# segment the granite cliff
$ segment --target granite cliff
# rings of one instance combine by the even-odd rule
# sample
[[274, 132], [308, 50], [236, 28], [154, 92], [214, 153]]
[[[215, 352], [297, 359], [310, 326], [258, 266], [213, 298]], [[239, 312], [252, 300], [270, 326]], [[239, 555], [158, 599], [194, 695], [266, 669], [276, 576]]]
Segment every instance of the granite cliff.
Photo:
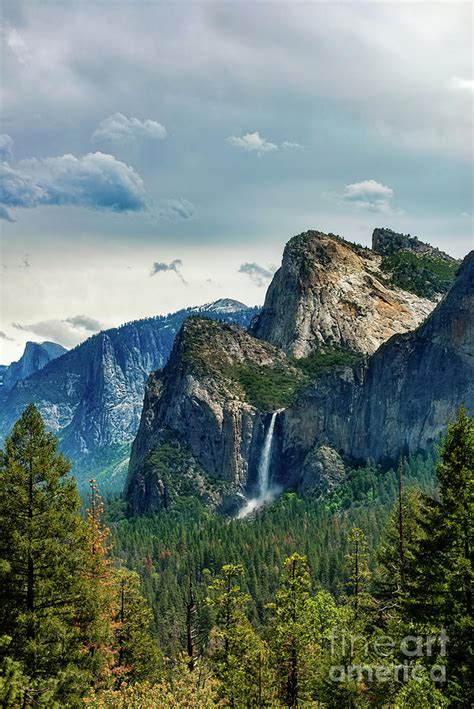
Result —
[[[356, 463], [371, 460], [383, 463], [394, 463], [400, 454], [414, 453], [426, 450], [436, 442], [461, 405], [465, 405], [469, 412], [474, 412], [474, 251], [464, 260], [453, 286], [426, 321], [416, 331], [394, 336], [379, 348], [375, 354], [354, 368], [346, 368], [320, 379], [306, 390], [294, 406], [285, 411], [281, 425], [281, 453], [288, 476], [288, 483], [297, 486], [323, 488], [341, 461]], [[318, 455], [321, 463], [318, 471], [314, 470], [313, 461]]]
[[[423, 451], [435, 441], [462, 401], [472, 407], [472, 261], [468, 258], [448, 296], [439, 304], [384, 285], [376, 267], [381, 259], [370, 250], [348, 244], [337, 237], [310, 232], [288, 242], [281, 270], [270, 287], [265, 306], [248, 333], [236, 327], [193, 318], [186, 322], [176, 340], [170, 359], [163, 371], [150, 376], [139, 430], [133, 446], [126, 489], [129, 513], [138, 514], [160, 510], [189, 488], [214, 508], [235, 509], [240, 500], [255, 497], [260, 456], [272, 418], [271, 476], [276, 487], [321, 492], [334, 488], [345, 474], [345, 464], [376, 460], [387, 463], [402, 451]], [[170, 445], [185, 463], [170, 467]], [[360, 312], [347, 310], [348, 297], [358, 301]], [[389, 341], [367, 356], [383, 336]], [[269, 323], [272, 343], [262, 336]], [[415, 331], [404, 332], [408, 326], [424, 321]], [[389, 337], [396, 327], [402, 334]]]
[[18, 381], [24, 380], [44, 368], [50, 362], [66, 353], [68, 350], [61, 345], [56, 343], [47, 341], [39, 343], [28, 341], [25, 346], [24, 352], [19, 360], [5, 367], [2, 378], [3, 386], [3, 391], [12, 389]]
[[290, 396], [304, 380], [304, 375], [281, 351], [269, 344], [254, 338], [240, 328], [199, 318], [192, 318], [186, 322], [177, 338], [169, 361], [164, 370], [151, 376], [148, 383], [139, 431], [133, 444], [126, 490], [130, 513], [140, 513], [158, 510], [165, 506], [183, 480], [165, 480], [161, 465], [160, 450], [171, 443], [186, 450], [192, 461], [189, 469], [178, 471], [178, 478], [195, 475], [196, 467], [200, 470], [197, 487], [219, 483], [213, 506], [237, 499], [255, 486], [259, 458], [268, 414], [264, 403], [259, 400], [261, 379], [285, 390]]
[[164, 366], [169, 356], [176, 334], [186, 318], [198, 313], [206, 317], [226, 320], [247, 326], [257, 311], [231, 299], [223, 299], [204, 306], [185, 309], [169, 315], [139, 320], [97, 334], [26, 379], [18, 381], [11, 390], [2, 392], [0, 405], [0, 436], [5, 437], [25, 406], [32, 401], [37, 405], [49, 429], [59, 436], [62, 449], [73, 462], [73, 470], [80, 481], [92, 475], [100, 478], [104, 487], [120, 487], [123, 483], [131, 443], [137, 431], [143, 403], [145, 384], [151, 372]]
[[349, 243], [337, 236], [316, 231], [309, 231], [292, 238], [285, 247], [281, 266], [269, 287], [263, 308], [250, 330], [254, 336], [272, 343], [294, 357], [305, 357], [323, 344], [336, 344], [363, 353], [372, 353], [393, 334], [409, 331], [419, 325], [435, 306], [437, 297], [424, 298], [389, 282], [388, 275], [381, 270], [382, 256], [370, 249]]

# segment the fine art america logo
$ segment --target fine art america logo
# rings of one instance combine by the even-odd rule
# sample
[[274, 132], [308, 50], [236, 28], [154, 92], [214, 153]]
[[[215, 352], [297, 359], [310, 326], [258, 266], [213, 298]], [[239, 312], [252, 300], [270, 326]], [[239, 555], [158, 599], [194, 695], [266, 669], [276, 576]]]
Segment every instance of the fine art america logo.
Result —
[[[446, 657], [446, 649], [448, 638], [444, 629], [438, 635], [408, 635], [399, 640], [387, 635], [382, 635], [370, 640], [361, 635], [350, 636], [338, 635], [334, 630], [330, 637], [332, 660], [350, 657], [349, 663], [338, 664], [334, 663], [329, 670], [329, 678], [335, 682], [365, 681], [370, 683], [396, 681], [404, 684], [410, 680], [421, 680], [427, 677], [434, 683], [444, 683], [446, 679], [446, 669], [444, 664], [439, 663], [440, 658]], [[383, 658], [392, 657], [395, 651], [403, 660], [399, 664], [383, 662]], [[426, 660], [431, 657], [433, 664]]]

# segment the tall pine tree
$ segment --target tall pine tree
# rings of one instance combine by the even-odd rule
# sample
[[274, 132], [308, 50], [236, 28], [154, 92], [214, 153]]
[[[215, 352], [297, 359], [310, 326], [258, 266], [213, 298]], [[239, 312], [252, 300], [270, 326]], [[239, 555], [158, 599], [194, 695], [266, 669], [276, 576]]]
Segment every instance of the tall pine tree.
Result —
[[77, 543], [84, 530], [79, 511], [80, 502], [75, 483], [69, 475], [70, 463], [58, 452], [56, 437], [46, 432], [41, 416], [34, 405], [29, 405], [25, 410], [9, 436], [0, 455], [0, 626], [6, 639], [0, 646], [0, 655], [12, 657], [25, 676], [23, 704], [45, 701], [49, 693], [54, 692], [60, 676], [65, 681], [80, 653], [80, 642], [75, 621], [75, 607], [79, 602], [80, 587], [79, 580], [83, 558], [81, 545]]

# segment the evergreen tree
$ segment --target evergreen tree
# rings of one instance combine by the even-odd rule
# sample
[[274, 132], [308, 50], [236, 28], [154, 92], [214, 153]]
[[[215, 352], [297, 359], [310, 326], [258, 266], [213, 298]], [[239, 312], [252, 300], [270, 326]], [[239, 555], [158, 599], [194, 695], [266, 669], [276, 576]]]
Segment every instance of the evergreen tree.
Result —
[[279, 688], [279, 698], [285, 706], [297, 706], [298, 702], [307, 698], [308, 688], [308, 648], [310, 627], [308, 621], [310, 579], [306, 558], [296, 553], [285, 559], [283, 574], [280, 587], [276, 594], [275, 603], [275, 624], [272, 630], [272, 645], [274, 662]]
[[346, 558], [348, 567], [348, 588], [351, 604], [354, 610], [355, 621], [357, 622], [363, 612], [367, 610], [370, 604], [369, 589], [369, 583], [371, 575], [368, 563], [369, 558], [367, 538], [363, 531], [357, 527], [353, 527], [349, 536], [349, 552]]
[[117, 649], [117, 660], [118, 668], [114, 671], [120, 681], [134, 682], [155, 679], [159, 676], [162, 670], [162, 660], [156, 643], [151, 636], [152, 612], [142, 595], [140, 581], [138, 574], [127, 570], [118, 570], [114, 572], [115, 600], [115, 634]]
[[208, 602], [216, 614], [216, 633], [211, 643], [210, 652], [211, 662], [221, 683], [220, 694], [233, 706], [265, 706], [269, 683], [268, 678], [268, 651], [266, 646], [256, 634], [245, 615], [244, 610], [249, 600], [249, 596], [241, 591], [240, 582], [244, 572], [242, 565], [227, 564], [222, 567], [221, 576], [210, 585], [211, 595]]
[[7, 655], [15, 662], [18, 672], [27, 676], [22, 704], [47, 702], [48, 692], [61, 692], [55, 685], [70, 682], [74, 664], [78, 659], [80, 644], [75, 621], [75, 608], [79, 601], [80, 587], [78, 583], [83, 559], [81, 546], [78, 542], [84, 529], [79, 512], [79, 499], [75, 483], [68, 475], [70, 464], [57, 450], [57, 439], [46, 431], [41, 416], [33, 404], [25, 409], [6, 441], [0, 457], [0, 627], [9, 641], [0, 644], [0, 657], [4, 662]]
[[440, 461], [437, 467], [439, 486], [439, 500], [426, 499], [418, 519], [423, 535], [414, 551], [412, 563], [408, 567], [406, 611], [408, 616], [439, 630], [445, 629], [448, 637], [446, 657], [447, 667], [448, 693], [459, 706], [470, 705], [474, 697], [472, 681], [472, 668], [474, 664], [472, 600], [473, 565], [472, 555], [473, 543], [474, 487], [474, 419], [467, 416], [465, 409], [461, 409], [455, 422], [449, 426], [441, 451]]

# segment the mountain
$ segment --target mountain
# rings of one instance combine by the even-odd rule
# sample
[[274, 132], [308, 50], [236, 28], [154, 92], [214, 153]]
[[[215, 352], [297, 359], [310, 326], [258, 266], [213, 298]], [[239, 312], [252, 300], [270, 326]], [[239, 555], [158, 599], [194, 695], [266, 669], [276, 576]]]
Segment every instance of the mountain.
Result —
[[165, 366], [176, 334], [187, 317], [199, 313], [206, 317], [236, 322], [246, 328], [258, 310], [228, 299], [224, 299], [201, 307], [184, 309], [172, 314], [135, 321], [97, 334], [23, 381], [19, 381], [11, 390], [2, 395], [0, 419], [0, 435], [5, 436], [28, 403], [33, 401], [40, 409], [48, 428], [59, 436], [62, 450], [73, 460], [75, 472], [79, 480], [96, 475], [102, 470], [102, 482], [107, 486], [121, 487], [131, 444], [138, 427], [146, 381], [150, 372]]
[[395, 232], [389, 229], [376, 228], [372, 236], [372, 250], [381, 257], [380, 268], [382, 276], [391, 287], [398, 287], [424, 298], [436, 300], [447, 292], [453, 281], [460, 262], [452, 257], [427, 243], [421, 241], [416, 237]]
[[[371, 460], [383, 463], [393, 463], [401, 454], [414, 453], [426, 450], [436, 442], [448, 423], [455, 418], [459, 407], [463, 404], [470, 412], [474, 411], [474, 251], [465, 259], [449, 292], [425, 322], [415, 331], [393, 337], [365, 362], [352, 369], [347, 368], [320, 379], [304, 392], [296, 404], [285, 412], [280, 423], [282, 434], [280, 453], [289, 484], [306, 487], [322, 487], [340, 465], [341, 459], [353, 463]], [[313, 463], [316, 458], [319, 462], [319, 469], [315, 471]]]
[[[472, 371], [469, 336], [449, 337], [445, 330], [467, 334], [472, 311], [472, 281], [468, 258], [448, 296], [440, 305], [385, 287], [366, 266], [376, 258], [334, 236], [312, 231], [290, 241], [285, 250], [282, 269], [271, 284], [264, 309], [252, 324], [250, 332], [197, 318], [188, 320], [176, 340], [169, 362], [163, 371], [149, 377], [139, 431], [133, 446], [125, 494], [131, 514], [158, 511], [189, 490], [215, 508], [233, 510], [244, 497], [255, 498], [260, 494], [264, 454], [269, 435], [268, 457], [274, 485], [301, 489], [331, 488], [344, 476], [346, 461], [385, 460], [403, 450], [423, 450], [433, 443], [466, 395], [473, 405], [469, 381]], [[364, 355], [385, 331], [388, 338], [396, 323], [402, 331], [410, 319], [420, 322], [435, 307], [434, 311], [416, 331], [394, 336], [371, 356]], [[361, 324], [340, 315], [349, 292], [364, 307]], [[270, 332], [284, 340], [286, 347], [281, 349], [261, 336], [267, 322], [271, 324]], [[378, 320], [375, 327], [368, 313]], [[329, 326], [339, 320], [338, 328]]]
[[254, 336], [272, 343], [294, 357], [306, 357], [323, 343], [342, 346], [361, 353], [372, 353], [393, 334], [408, 331], [419, 325], [435, 306], [436, 299], [422, 298], [389, 282], [386, 276], [381, 270], [382, 257], [370, 249], [351, 244], [340, 237], [315, 231], [308, 231], [292, 238], [286, 245], [281, 266], [275, 274], [268, 290], [262, 310], [250, 330]]
[[[195, 495], [205, 496], [215, 506], [240, 493], [256, 482], [257, 469], [265, 431], [266, 412], [259, 398], [260, 379], [265, 378], [267, 390], [273, 375], [276, 390], [294, 388], [305, 379], [303, 373], [293, 365], [282, 351], [265, 342], [256, 339], [240, 328], [199, 318], [189, 318], [177, 338], [169, 361], [163, 371], [151, 376], [147, 386], [143, 412], [138, 433], [133, 445], [126, 493], [131, 513], [140, 513], [163, 508], [177, 495], [182, 494], [185, 486], [192, 489]], [[183, 460], [184, 466], [170, 472], [168, 462], [170, 445]], [[214, 497], [209, 493], [214, 486]]]
[[5, 368], [2, 379], [4, 391], [12, 389], [18, 381], [26, 379], [43, 368], [50, 362], [66, 353], [68, 350], [61, 345], [56, 343], [47, 341], [39, 343], [27, 341], [22, 357], [17, 361], [12, 363]]

